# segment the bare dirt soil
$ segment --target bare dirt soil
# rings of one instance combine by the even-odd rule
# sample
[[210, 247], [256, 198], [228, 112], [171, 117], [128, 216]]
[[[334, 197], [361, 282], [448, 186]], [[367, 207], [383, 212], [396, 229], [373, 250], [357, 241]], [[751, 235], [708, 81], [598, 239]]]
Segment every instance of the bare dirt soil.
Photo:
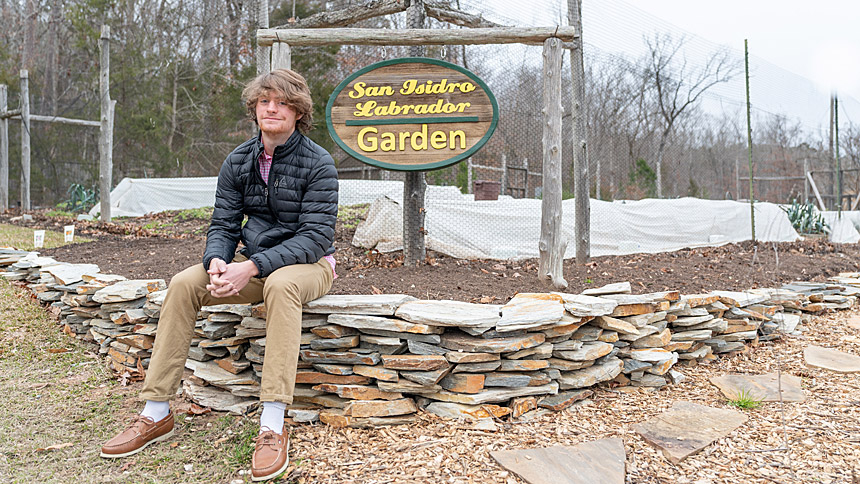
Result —
[[[823, 281], [840, 272], [860, 270], [860, 244], [833, 244], [819, 238], [792, 243], [745, 243], [705, 248], [685, 249], [667, 253], [596, 257], [584, 265], [571, 259], [564, 262], [564, 276], [569, 285], [566, 291], [573, 293], [612, 282], [630, 281], [636, 293], [676, 290], [689, 294], [717, 289], [738, 290], [776, 285], [795, 280]], [[460, 260], [430, 251], [426, 260], [416, 267], [403, 266], [401, 252], [384, 254], [350, 245], [355, 229], [338, 224], [335, 243], [338, 277], [330, 293], [337, 294], [405, 293], [425, 299], [446, 299], [500, 303], [520, 292], [542, 292], [550, 289], [537, 275], [538, 261], [534, 259], [516, 261]], [[186, 267], [200, 262], [204, 248], [208, 213], [201, 213], [197, 219], [177, 212], [168, 212], [109, 224], [74, 221], [69, 218], [49, 217], [37, 212], [32, 222], [11, 221], [11, 214], [0, 215], [0, 223], [12, 223], [40, 228], [62, 228], [64, 224], [77, 223], [76, 233], [94, 238], [93, 242], [72, 244], [57, 248], [42, 250], [42, 254], [70, 263], [97, 263], [103, 272], [115, 273], [131, 278], [162, 278], [169, 281], [172, 276]]]

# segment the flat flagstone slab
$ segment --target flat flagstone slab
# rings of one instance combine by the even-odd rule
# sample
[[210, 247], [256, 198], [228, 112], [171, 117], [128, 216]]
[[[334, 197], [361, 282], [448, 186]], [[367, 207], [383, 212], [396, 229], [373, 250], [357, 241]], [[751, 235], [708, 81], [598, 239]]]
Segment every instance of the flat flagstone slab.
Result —
[[502, 317], [496, 324], [497, 331], [504, 332], [535, 328], [548, 325], [554, 325], [560, 322], [565, 311], [561, 296], [554, 294], [521, 293], [515, 296], [501, 308]]
[[201, 386], [187, 380], [182, 381], [182, 389], [188, 397], [198, 404], [204, 407], [208, 407], [218, 411], [224, 411], [236, 414], [243, 415], [251, 408], [259, 404], [258, 398], [245, 398], [234, 395], [228, 391], [219, 389], [211, 386]]
[[590, 296], [598, 296], [612, 294], [629, 294], [632, 292], [630, 282], [624, 282], [607, 284], [607, 285], [597, 288], [593, 288], [585, 290], [580, 294]]
[[450, 327], [492, 327], [500, 320], [500, 305], [466, 303], [461, 301], [445, 300], [435, 301], [431, 300], [421, 300], [404, 303], [395, 311], [395, 316], [411, 322], [433, 326]]
[[421, 334], [441, 334], [445, 329], [435, 326], [431, 326], [424, 324], [409, 322], [399, 319], [375, 316], [342, 314], [333, 314], [328, 317], [328, 323], [363, 330], [379, 330], [393, 332]]
[[625, 482], [625, 462], [626, 456], [623, 441], [619, 438], [595, 440], [575, 446], [555, 446], [546, 448], [524, 449], [490, 452], [491, 457], [504, 468], [531, 484], [620, 484]]
[[726, 436], [747, 421], [747, 416], [734, 410], [713, 408], [685, 401], [677, 401], [671, 409], [643, 423], [634, 425], [633, 429], [648, 442], [661, 450], [668, 460], [676, 464], [687, 457], [698, 452], [715, 441]]
[[601, 316], [611, 314], [617, 306], [617, 302], [611, 299], [584, 295], [577, 295], [565, 293], [552, 293], [561, 296], [564, 302], [564, 308], [571, 314], [575, 316]]
[[204, 306], [199, 310], [204, 313], [224, 313], [231, 314], [243, 317], [251, 317], [251, 306], [248, 304], [219, 304], [221, 305]]
[[236, 374], [230, 373], [219, 366], [214, 362], [199, 362], [189, 359], [185, 361], [185, 367], [193, 371], [195, 376], [213, 385], [243, 385], [259, 387], [259, 385], [253, 376], [253, 372], [249, 370]]
[[809, 346], [804, 349], [804, 360], [808, 366], [819, 368], [841, 373], [855, 373], [860, 372], [860, 356], [849, 354], [835, 349], [816, 346]]
[[93, 296], [94, 301], [102, 304], [119, 302], [132, 301], [148, 295], [153, 292], [164, 290], [168, 287], [163, 279], [152, 279], [150, 280], [131, 280], [121, 281], [97, 291]]
[[711, 294], [719, 297], [721, 301], [732, 306], [743, 307], [763, 302], [767, 300], [768, 296], [763, 294], [751, 292], [718, 291], [712, 291]]
[[399, 306], [405, 302], [417, 300], [415, 297], [401, 294], [381, 294], [377, 295], [327, 295], [307, 303], [303, 307], [303, 311], [308, 313], [337, 314], [345, 313], [350, 314], [377, 315], [393, 315]]
[[94, 264], [61, 264], [46, 268], [45, 271], [52, 275], [57, 280], [62, 284], [67, 285], [82, 281], [83, 274], [96, 274], [100, 272], [98, 265]]
[[[768, 402], [780, 401], [779, 383], [777, 373], [776, 372], [764, 375], [753, 375], [727, 374], [709, 379], [723, 394], [729, 400], [737, 399], [740, 394], [745, 393], [754, 399]], [[801, 379], [797, 377], [783, 373], [781, 379], [782, 401], [791, 402], [805, 402], [805, 396], [801, 388]]]
[[[479, 393], [471, 394], [456, 393], [448, 391], [442, 391], [424, 395], [433, 400], [475, 405], [486, 403], [494, 403], [503, 402], [519, 396], [554, 394], [558, 393], [558, 385], [555, 381], [545, 385], [510, 389], [505, 388], [485, 390]], [[380, 382], [379, 387], [384, 387]]]

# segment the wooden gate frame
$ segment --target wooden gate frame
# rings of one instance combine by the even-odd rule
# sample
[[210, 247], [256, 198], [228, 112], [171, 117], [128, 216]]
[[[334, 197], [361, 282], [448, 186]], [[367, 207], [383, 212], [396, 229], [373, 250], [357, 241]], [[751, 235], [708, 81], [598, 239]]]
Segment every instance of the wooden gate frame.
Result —
[[110, 207], [110, 191], [112, 187], [112, 174], [113, 122], [116, 101], [110, 99], [109, 88], [110, 27], [102, 24], [99, 44], [100, 58], [99, 84], [100, 88], [100, 121], [95, 121], [31, 114], [29, 100], [29, 72], [24, 68], [20, 72], [21, 109], [8, 110], [7, 101], [7, 85], [0, 85], [0, 211], [8, 209], [9, 182], [8, 178], [9, 160], [8, 119], [21, 120], [21, 211], [31, 211], [30, 188], [30, 121], [49, 122], [99, 128], [99, 143], [100, 165], [99, 176], [100, 204], [100, 220], [109, 222], [111, 218]]
[[[562, 188], [561, 184], [562, 124], [561, 68], [563, 47], [569, 47], [578, 36], [575, 28], [567, 26], [519, 28], [505, 27], [473, 28], [458, 30], [402, 29], [318, 28], [262, 29], [257, 30], [257, 46], [272, 46], [270, 68], [291, 68], [291, 46], [366, 45], [386, 46], [463, 45], [519, 43], [533, 45], [543, 45], [543, 178], [541, 234], [539, 242], [540, 263], [539, 276], [560, 290], [568, 286], [563, 277], [563, 258], [568, 242], [562, 238]], [[409, 237], [424, 237], [420, 229], [417, 234], [403, 234], [405, 248]]]

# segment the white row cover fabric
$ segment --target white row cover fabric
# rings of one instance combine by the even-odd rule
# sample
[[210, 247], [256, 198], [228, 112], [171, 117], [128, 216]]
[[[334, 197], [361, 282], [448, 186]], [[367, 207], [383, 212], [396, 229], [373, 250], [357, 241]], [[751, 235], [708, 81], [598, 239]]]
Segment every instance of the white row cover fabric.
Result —
[[860, 230], [860, 211], [843, 211], [840, 219], [838, 211], [826, 211], [820, 212], [832, 231], [829, 235], [829, 241], [836, 243], [857, 243], [860, 239], [860, 233], [857, 232]]
[[[214, 206], [217, 177], [193, 177], [189, 178], [124, 178], [110, 193], [111, 217], [136, 217], [171, 210], [180, 210]], [[89, 214], [95, 216], [101, 211], [98, 203], [90, 210]]]
[[[217, 177], [198, 177], [194, 178], [124, 178], [111, 192], [111, 217], [136, 217], [171, 210], [180, 210], [214, 206]], [[394, 200], [402, 200], [403, 181], [363, 180], [340, 180], [339, 205], [352, 205], [370, 203], [381, 197], [387, 197]], [[427, 187], [426, 198], [460, 200], [464, 197], [456, 186], [432, 186]], [[89, 213], [94, 216], [100, 212], [100, 205], [96, 204]]]
[[[751, 239], [749, 204], [731, 201], [717, 201], [683, 198], [684, 199], [611, 202], [591, 200], [591, 255], [596, 256], [663, 252], [692, 247], [717, 246]], [[540, 235], [541, 201], [532, 199], [501, 199], [497, 201], [443, 200], [427, 197], [425, 226], [427, 231], [426, 247], [457, 258], [506, 260], [539, 257], [538, 244]], [[402, 209], [395, 200], [384, 198], [375, 201], [370, 207], [366, 221], [357, 228], [353, 241], [353, 245], [387, 252], [402, 249]], [[800, 238], [779, 206], [771, 203], [756, 203], [756, 236], [759, 241], [792, 242]], [[565, 258], [575, 257], [574, 230], [575, 200], [563, 201], [563, 236], [568, 242]]]

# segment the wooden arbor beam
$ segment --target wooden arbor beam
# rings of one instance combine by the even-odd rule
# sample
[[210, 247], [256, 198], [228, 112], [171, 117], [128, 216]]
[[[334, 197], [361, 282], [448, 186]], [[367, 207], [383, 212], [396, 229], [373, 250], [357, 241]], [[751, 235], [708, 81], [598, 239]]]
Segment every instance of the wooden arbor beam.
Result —
[[308, 29], [261, 29], [257, 31], [258, 45], [270, 46], [277, 42], [282, 42], [292, 45], [317, 46], [351, 44], [364, 45], [402, 45], [406, 46], [429, 45], [464, 45], [520, 43], [525, 44], [541, 45], [548, 39], [554, 37], [566, 42], [572, 42], [577, 36], [574, 28], [566, 26], [557, 27], [509, 28], [484, 28], [449, 30], [405, 29], [394, 30], [390, 29], [332, 28]]

